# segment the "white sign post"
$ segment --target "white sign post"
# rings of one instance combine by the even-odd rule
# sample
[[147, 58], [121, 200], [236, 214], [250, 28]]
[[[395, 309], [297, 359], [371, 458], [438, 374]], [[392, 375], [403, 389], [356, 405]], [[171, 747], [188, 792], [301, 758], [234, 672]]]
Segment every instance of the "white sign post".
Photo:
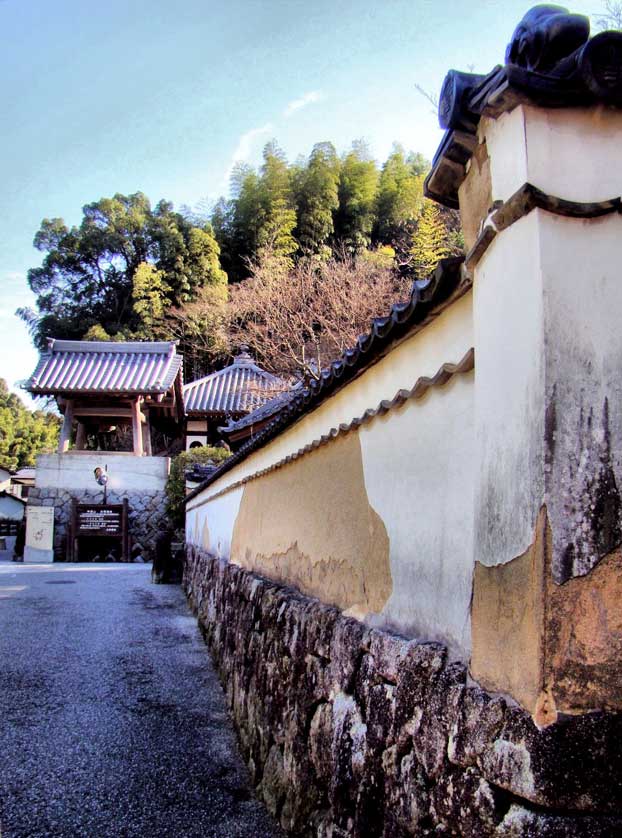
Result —
[[43, 507], [27, 506], [26, 537], [24, 556], [24, 563], [52, 563], [54, 559], [53, 544], [54, 522], [54, 507]]

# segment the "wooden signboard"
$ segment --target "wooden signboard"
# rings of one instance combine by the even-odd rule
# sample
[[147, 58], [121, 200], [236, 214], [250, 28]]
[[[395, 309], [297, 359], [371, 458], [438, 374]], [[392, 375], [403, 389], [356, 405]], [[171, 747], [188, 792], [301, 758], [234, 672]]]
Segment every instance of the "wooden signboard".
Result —
[[123, 505], [118, 504], [100, 505], [76, 504], [76, 536], [114, 536], [121, 537], [123, 533]]
[[116, 540], [119, 544], [121, 555], [121, 561], [129, 561], [128, 514], [128, 503], [125, 499], [122, 504], [92, 504], [78, 503], [74, 501], [72, 519], [72, 536], [68, 541], [69, 552], [68, 559], [72, 561], [80, 561], [81, 543], [84, 538], [84, 549], [89, 550], [85, 539], [97, 537], [104, 537]]

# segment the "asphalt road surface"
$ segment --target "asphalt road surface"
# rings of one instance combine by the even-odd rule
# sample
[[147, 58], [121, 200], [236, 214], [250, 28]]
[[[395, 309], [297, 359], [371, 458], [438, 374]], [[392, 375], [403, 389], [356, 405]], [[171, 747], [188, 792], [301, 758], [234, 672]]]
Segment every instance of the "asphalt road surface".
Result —
[[179, 587], [151, 584], [148, 565], [23, 565], [0, 562], [0, 837], [5, 838], [28, 836], [123, 836], [228, 838], [281, 836], [263, 806], [254, 798], [225, 709], [223, 695], [205, 647]]

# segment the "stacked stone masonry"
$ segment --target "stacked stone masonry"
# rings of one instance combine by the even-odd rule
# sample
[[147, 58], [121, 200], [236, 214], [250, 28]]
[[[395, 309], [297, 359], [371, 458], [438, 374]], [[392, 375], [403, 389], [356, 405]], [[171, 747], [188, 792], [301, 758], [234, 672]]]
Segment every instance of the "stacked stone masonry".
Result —
[[[107, 500], [111, 504], [122, 503], [124, 498], [128, 499], [129, 513], [129, 527], [131, 543], [135, 544], [139, 543], [144, 549], [146, 558], [152, 558], [155, 546], [155, 540], [160, 531], [167, 527], [166, 498], [164, 491], [124, 492], [123, 493], [109, 492]], [[66, 557], [67, 537], [72, 507], [72, 500], [82, 503], [102, 503], [103, 495], [101, 490], [75, 491], [71, 492], [61, 489], [35, 487], [30, 490], [28, 504], [34, 506], [53, 506], [55, 511], [54, 540], [54, 555], [56, 561], [64, 561]]]
[[470, 680], [465, 665], [450, 661], [442, 645], [410, 640], [369, 628], [334, 608], [230, 564], [226, 564], [193, 547], [187, 547], [184, 587], [215, 660], [254, 785], [274, 816], [289, 834], [306, 838], [405, 838], [409, 836], [527, 836], [603, 838], [622, 834], [622, 714], [596, 713], [568, 717], [540, 730], [529, 715], [504, 696], [487, 693]]

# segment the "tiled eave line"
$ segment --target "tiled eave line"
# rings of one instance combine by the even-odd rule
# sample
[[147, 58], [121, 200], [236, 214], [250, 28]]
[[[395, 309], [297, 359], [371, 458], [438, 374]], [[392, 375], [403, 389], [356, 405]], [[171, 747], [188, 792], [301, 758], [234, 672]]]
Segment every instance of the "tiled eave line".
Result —
[[520, 187], [506, 202], [497, 202], [490, 210], [489, 214], [475, 243], [467, 255], [465, 260], [468, 270], [472, 271], [497, 235], [528, 214], [535, 209], [540, 209], [562, 217], [578, 219], [592, 219], [615, 213], [622, 213], [622, 197], [616, 197], [598, 202], [577, 202], [564, 199], [544, 192], [532, 184], [527, 182]]
[[[549, 57], [553, 65], [546, 71], [510, 63], [495, 66], [487, 75], [459, 73], [453, 70], [448, 73], [440, 95], [439, 120], [446, 131], [425, 181], [424, 192], [427, 197], [454, 209], [459, 209], [458, 191], [466, 175], [467, 165], [478, 142], [478, 126], [483, 115], [495, 119], [523, 104], [547, 108], [583, 108], [602, 104], [608, 107], [622, 108], [622, 75], [619, 71], [622, 32], [600, 32], [570, 54]], [[532, 36], [532, 47], [536, 44], [537, 34]], [[546, 50], [546, 43], [539, 48]]]
[[[401, 407], [408, 401], [422, 398], [430, 388], [443, 386], [456, 375], [470, 372], [474, 369], [475, 361], [474, 349], [472, 347], [457, 364], [444, 363], [433, 377], [421, 376], [410, 390], [400, 389], [392, 399], [381, 401], [376, 408], [368, 408], [361, 417], [356, 417], [347, 423], [342, 423], [317, 439], [271, 465], [233, 483], [195, 504], [192, 508], [195, 509], [223, 495], [267, 474], [277, 470], [339, 437], [356, 430], [376, 418]], [[214, 482], [214, 474], [208, 479], [210, 484]], [[190, 494], [187, 500], [191, 499]]]
[[446, 307], [471, 288], [470, 278], [463, 273], [463, 257], [451, 257], [440, 261], [431, 277], [423, 281], [414, 281], [409, 300], [393, 305], [388, 316], [373, 319], [370, 331], [360, 337], [354, 347], [344, 351], [340, 357], [321, 372], [319, 379], [313, 380], [293, 399], [285, 405], [267, 425], [221, 465], [214, 474], [190, 493], [185, 499], [186, 503], [255, 451], [259, 449], [318, 406], [327, 398], [384, 356], [400, 340], [415, 333], [432, 321]]

